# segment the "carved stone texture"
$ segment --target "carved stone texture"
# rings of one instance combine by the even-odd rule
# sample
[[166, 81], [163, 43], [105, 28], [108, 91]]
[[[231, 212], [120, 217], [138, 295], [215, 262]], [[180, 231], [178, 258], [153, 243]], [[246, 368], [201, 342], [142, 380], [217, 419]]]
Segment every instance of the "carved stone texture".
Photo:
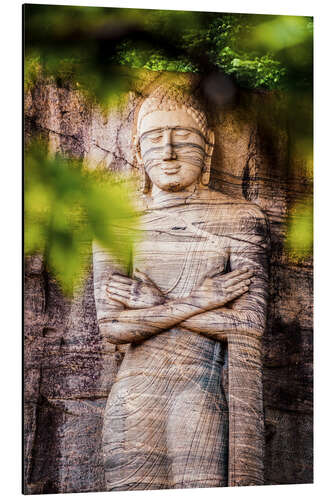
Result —
[[[141, 105], [137, 117], [136, 151], [138, 163], [145, 180], [143, 184], [143, 211], [140, 239], [134, 251], [133, 262], [134, 274], [130, 276], [97, 248], [94, 261], [95, 291], [98, 324], [103, 337], [115, 344], [131, 343], [110, 393], [105, 413], [103, 431], [103, 450], [107, 489], [112, 490], [204, 487], [263, 484], [264, 427], [263, 423], [261, 338], [265, 329], [268, 283], [269, 227], [264, 215], [257, 206], [243, 199], [232, 198], [208, 188], [214, 134], [208, 127], [206, 116], [193, 97], [169, 83], [156, 88]], [[226, 397], [222, 385], [222, 364], [226, 343], [228, 347], [228, 393]]]
[[[312, 260], [292, 262], [283, 247], [289, 205], [311, 192], [311, 186], [302, 174], [298, 159], [288, 156], [288, 124], [282, 121], [283, 96], [259, 92], [238, 92], [237, 105], [212, 113], [215, 144], [212, 160], [210, 187], [230, 196], [245, 199], [259, 206], [268, 217], [271, 231], [270, 282], [269, 293], [268, 324], [262, 340], [263, 354], [263, 380], [265, 433], [264, 484], [312, 483]], [[88, 281], [83, 298], [79, 293], [72, 302], [64, 300], [51, 277], [42, 269], [35, 274], [26, 267], [25, 367], [25, 391], [26, 403], [25, 424], [26, 448], [25, 491], [30, 493], [95, 491], [104, 489], [104, 472], [99, 450], [101, 440], [102, 412], [98, 414], [106, 400], [127, 344], [115, 346], [104, 342], [98, 333], [92, 283]], [[150, 83], [163, 77], [158, 73], [146, 72], [138, 79], [125, 107], [113, 109], [107, 118], [79, 98], [78, 92], [42, 84], [27, 95], [25, 113], [26, 138], [38, 131], [55, 143], [53, 147], [85, 158], [95, 165], [102, 164], [113, 170], [130, 172], [136, 162], [135, 151], [130, 149], [136, 106], [150, 92]], [[229, 393], [227, 379], [227, 363], [222, 362], [225, 393]], [[69, 412], [66, 405], [78, 405]]]

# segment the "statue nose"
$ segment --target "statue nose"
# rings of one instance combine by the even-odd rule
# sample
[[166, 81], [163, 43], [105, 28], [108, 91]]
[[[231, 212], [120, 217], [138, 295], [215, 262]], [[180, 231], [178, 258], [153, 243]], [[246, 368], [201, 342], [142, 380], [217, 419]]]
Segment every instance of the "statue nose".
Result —
[[163, 147], [163, 154], [162, 156], [163, 160], [172, 160], [177, 159], [177, 156], [171, 143], [166, 143]]

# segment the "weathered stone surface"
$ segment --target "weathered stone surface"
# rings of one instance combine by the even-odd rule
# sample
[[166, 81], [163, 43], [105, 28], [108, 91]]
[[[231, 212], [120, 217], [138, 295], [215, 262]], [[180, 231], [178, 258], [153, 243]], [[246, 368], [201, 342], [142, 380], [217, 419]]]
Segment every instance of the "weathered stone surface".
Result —
[[265, 479], [265, 484], [294, 484], [311, 483], [313, 480], [313, 456], [312, 452], [313, 448], [313, 420], [311, 415], [303, 411], [293, 412], [266, 408], [265, 421], [266, 434]]
[[[311, 192], [311, 187], [296, 159], [288, 158], [288, 128], [279, 115], [281, 97], [267, 93], [243, 93], [239, 96], [238, 109], [232, 107], [218, 113], [213, 124], [217, 140], [212, 165], [212, 187], [230, 195], [240, 195], [260, 206], [269, 217], [272, 238], [270, 303], [267, 329], [264, 338], [264, 400], [266, 439], [265, 484], [312, 483], [312, 261], [292, 262], [283, 247], [288, 211], [291, 204]], [[41, 260], [27, 262], [25, 288], [25, 492], [31, 493], [94, 491], [103, 490], [104, 479], [98, 447], [101, 437], [102, 408], [122, 357], [121, 352], [103, 342], [98, 332], [91, 279], [87, 282], [84, 293], [76, 296], [73, 301], [64, 300], [52, 278], [45, 272]], [[143, 77], [130, 97], [126, 107], [104, 117], [84, 102], [77, 92], [48, 85], [36, 88], [26, 100], [26, 129], [28, 137], [38, 130], [49, 137], [55, 149], [91, 160], [96, 164], [101, 162], [116, 170], [129, 172], [135, 161], [130, 145], [135, 107], [145, 90], [147, 83]], [[149, 82], [160, 75], [149, 73]], [[269, 120], [264, 112], [269, 108]]]

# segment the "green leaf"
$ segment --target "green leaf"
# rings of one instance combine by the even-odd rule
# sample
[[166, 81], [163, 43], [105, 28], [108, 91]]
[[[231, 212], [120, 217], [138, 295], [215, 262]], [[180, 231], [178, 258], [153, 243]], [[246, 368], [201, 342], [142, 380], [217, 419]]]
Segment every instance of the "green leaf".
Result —
[[46, 266], [58, 280], [64, 292], [70, 294], [74, 286], [82, 280], [86, 270], [92, 240], [96, 239], [119, 260], [128, 265], [134, 242], [136, 238], [137, 217], [134, 209], [131, 205], [129, 186], [125, 181], [106, 172], [93, 172], [83, 168], [82, 163], [75, 159], [66, 159], [60, 156], [52, 157], [48, 156], [46, 146], [40, 141], [35, 141], [27, 150], [25, 158], [25, 254], [43, 253]]

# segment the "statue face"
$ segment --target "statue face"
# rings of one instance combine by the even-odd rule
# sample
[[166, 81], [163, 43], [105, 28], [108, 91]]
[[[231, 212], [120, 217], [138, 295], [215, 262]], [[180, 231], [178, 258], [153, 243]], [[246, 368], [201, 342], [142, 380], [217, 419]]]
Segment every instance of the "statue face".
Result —
[[140, 148], [144, 167], [152, 183], [163, 191], [179, 192], [196, 183], [201, 174], [205, 159], [205, 139], [191, 115], [184, 110], [174, 111], [156, 111], [143, 118], [139, 132]]

